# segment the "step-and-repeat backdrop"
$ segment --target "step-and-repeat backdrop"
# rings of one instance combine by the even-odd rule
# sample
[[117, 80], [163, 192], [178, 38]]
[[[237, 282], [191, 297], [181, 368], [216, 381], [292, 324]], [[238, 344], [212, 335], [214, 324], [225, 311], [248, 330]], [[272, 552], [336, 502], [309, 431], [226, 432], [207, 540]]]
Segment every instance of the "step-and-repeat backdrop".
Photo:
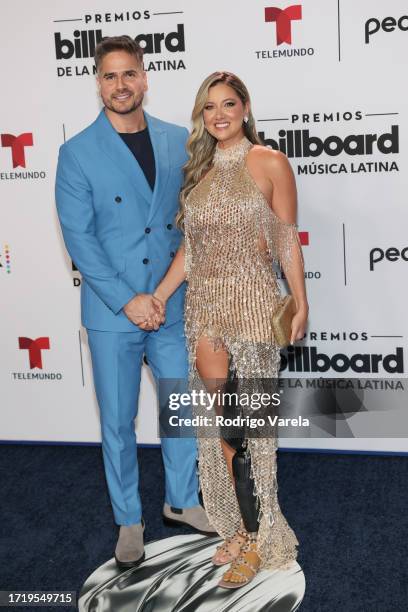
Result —
[[[0, 127], [0, 289], [2, 298], [0, 370], [1, 440], [98, 442], [100, 438], [98, 411], [94, 395], [86, 331], [80, 326], [79, 293], [81, 278], [64, 250], [55, 210], [54, 181], [58, 150], [61, 143], [91, 123], [100, 110], [92, 59], [94, 46], [105, 35], [127, 34], [138, 39], [145, 48], [145, 67], [150, 83], [145, 109], [163, 119], [187, 126], [199, 83], [212, 71], [224, 69], [237, 73], [249, 87], [258, 129], [266, 144], [286, 152], [296, 176], [299, 196], [299, 229], [305, 257], [310, 319], [306, 338], [295, 351], [284, 355], [282, 375], [307, 379], [352, 378], [360, 388], [361, 410], [343, 409], [344, 437], [281, 439], [281, 447], [406, 451], [404, 386], [407, 353], [408, 171], [408, 138], [406, 60], [408, 48], [408, 8], [405, 1], [297, 0], [294, 5], [284, 0], [151, 0], [135, 3], [118, 0], [70, 0], [31, 2], [15, 0], [4, 6], [0, 27], [3, 49]], [[140, 442], [157, 443], [156, 398], [150, 371], [145, 366], [137, 427]], [[365, 418], [375, 425], [369, 436], [359, 437], [359, 432], [367, 431]]]

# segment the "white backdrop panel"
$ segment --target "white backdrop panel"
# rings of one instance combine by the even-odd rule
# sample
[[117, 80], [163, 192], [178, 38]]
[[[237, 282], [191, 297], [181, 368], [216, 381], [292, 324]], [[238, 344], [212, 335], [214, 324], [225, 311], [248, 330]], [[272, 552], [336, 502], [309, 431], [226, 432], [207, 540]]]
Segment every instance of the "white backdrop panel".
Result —
[[[81, 329], [79, 314], [79, 273], [74, 271], [63, 245], [55, 212], [54, 181], [59, 144], [90, 124], [100, 109], [91, 61], [85, 48], [93, 36], [123, 34], [135, 36], [164, 33], [172, 52], [165, 44], [144, 56], [150, 86], [145, 105], [150, 114], [187, 126], [198, 85], [211, 72], [224, 69], [236, 72], [248, 85], [258, 129], [268, 141], [274, 140], [288, 155], [297, 179], [299, 198], [299, 230], [303, 233], [310, 315], [307, 336], [302, 344], [327, 355], [393, 355], [400, 346], [399, 368], [393, 373], [380, 364], [378, 372], [368, 370], [360, 376], [403, 379], [406, 375], [407, 326], [406, 305], [407, 233], [407, 126], [405, 65], [408, 37], [405, 1], [393, 0], [384, 7], [381, 1], [299, 0], [302, 18], [291, 22], [291, 42], [277, 43], [277, 23], [265, 21], [265, 7], [287, 8], [291, 3], [283, 1], [206, 0], [150, 1], [136, 7], [126, 2], [67, 0], [33, 3], [17, 0], [6, 7], [0, 28], [5, 54], [0, 134], [32, 134], [33, 146], [25, 146], [23, 163], [13, 168], [11, 147], [0, 145], [0, 287], [4, 305], [0, 326], [1, 440], [14, 440], [95, 442], [101, 440], [85, 329]], [[281, 439], [281, 446], [330, 449], [408, 451], [407, 438]], [[150, 371], [144, 367], [137, 436], [141, 442], [156, 443], [156, 398]], [[49, 349], [41, 350], [41, 367], [30, 367], [28, 349], [19, 348], [19, 338], [49, 338]], [[352, 367], [341, 375], [332, 368], [322, 376], [359, 377]], [[311, 372], [303, 365], [298, 371], [299, 377], [320, 377], [320, 372]], [[374, 248], [379, 260], [370, 268], [370, 253]], [[375, 30], [365, 43], [366, 23]], [[353, 136], [356, 149], [347, 148], [347, 138]], [[315, 145], [323, 142], [326, 150], [317, 155]], [[366, 141], [369, 134], [376, 135], [371, 150]], [[402, 401], [390, 392], [390, 406]]]

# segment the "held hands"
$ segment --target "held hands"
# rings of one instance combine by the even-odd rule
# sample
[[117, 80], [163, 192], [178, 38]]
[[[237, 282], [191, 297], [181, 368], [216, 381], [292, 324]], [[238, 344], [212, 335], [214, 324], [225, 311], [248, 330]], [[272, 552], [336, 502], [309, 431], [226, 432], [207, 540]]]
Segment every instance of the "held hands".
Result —
[[129, 320], [141, 329], [145, 331], [157, 330], [161, 324], [163, 324], [165, 320], [165, 303], [157, 297], [150, 294], [138, 294], [133, 298], [124, 306], [123, 310]]

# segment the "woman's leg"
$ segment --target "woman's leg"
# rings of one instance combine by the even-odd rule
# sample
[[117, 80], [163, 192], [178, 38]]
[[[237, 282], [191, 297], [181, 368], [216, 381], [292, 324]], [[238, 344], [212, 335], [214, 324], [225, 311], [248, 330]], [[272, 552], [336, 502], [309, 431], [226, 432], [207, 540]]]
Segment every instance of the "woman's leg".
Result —
[[[251, 477], [250, 458], [246, 452], [244, 439], [234, 438], [230, 439], [232, 446], [221, 436], [221, 445], [231, 479], [234, 485], [242, 520], [242, 529], [231, 539], [226, 541], [217, 551], [213, 558], [215, 564], [220, 565], [233, 560], [230, 568], [224, 575], [219, 585], [228, 588], [236, 588], [249, 582], [256, 574], [260, 565], [260, 558], [257, 551], [258, 513], [258, 502], [253, 489], [254, 483]], [[215, 393], [222, 392], [228, 386], [229, 364], [229, 355], [225, 348], [214, 349], [214, 345], [208, 337], [204, 336], [198, 340], [196, 348], [196, 367], [208, 393]], [[224, 406], [217, 405], [216, 409], [218, 414], [222, 414]], [[239, 409], [239, 402], [234, 406]], [[238, 409], [235, 414], [240, 414]]]
[[[206, 387], [207, 392], [212, 393], [222, 392], [224, 388], [228, 375], [229, 359], [229, 354], [223, 347], [214, 351], [214, 346], [210, 339], [206, 336], [202, 336], [197, 342], [196, 351], [196, 367], [201, 379]], [[232, 466], [232, 460], [236, 451], [221, 437], [221, 445], [231, 479], [234, 481]], [[222, 414], [222, 407], [217, 406], [216, 410], [218, 414]]]
[[[204, 384], [208, 393], [222, 393], [228, 376], [229, 360], [229, 353], [223, 348], [218, 348], [216, 351], [212, 342], [207, 336], [203, 336], [197, 341], [196, 352], [196, 368], [202, 381]], [[245, 530], [240, 530], [229, 540], [219, 547], [213, 559], [216, 564], [223, 564], [229, 562], [238, 555], [242, 546], [246, 541]], [[236, 450], [232, 447], [222, 438], [220, 440], [223, 453], [231, 479], [235, 487], [232, 464]], [[222, 414], [222, 406], [215, 406], [217, 414]]]

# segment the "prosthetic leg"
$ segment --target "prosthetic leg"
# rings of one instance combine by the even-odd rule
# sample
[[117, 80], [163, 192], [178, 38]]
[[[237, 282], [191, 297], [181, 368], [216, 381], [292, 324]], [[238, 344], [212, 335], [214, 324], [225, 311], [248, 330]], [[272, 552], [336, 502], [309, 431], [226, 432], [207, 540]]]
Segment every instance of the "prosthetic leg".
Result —
[[[235, 482], [235, 491], [243, 523], [248, 533], [257, 533], [259, 526], [258, 518], [259, 508], [259, 500], [254, 494], [254, 481], [251, 475], [251, 459], [246, 440], [246, 428], [243, 426], [239, 428], [234, 427], [232, 431], [225, 427], [221, 432], [222, 438], [231, 448], [235, 449], [236, 452], [232, 460], [232, 470]], [[227, 402], [224, 402], [224, 416], [231, 418], [238, 416], [243, 417], [243, 410], [239, 403], [238, 390], [238, 381], [235, 372], [232, 372], [227, 379], [225, 386], [225, 397], [229, 398]]]
[[241, 515], [245, 528], [249, 534], [257, 533], [259, 526], [258, 518], [259, 508], [259, 500], [254, 494], [254, 481], [251, 475], [251, 460], [250, 455], [246, 446], [241, 446], [236, 452], [233, 458], [232, 463], [233, 474], [235, 481], [235, 491]]
[[[259, 526], [258, 516], [259, 510], [259, 500], [254, 494], [254, 480], [251, 476], [251, 457], [247, 445], [244, 425], [240, 428], [235, 428], [232, 432], [224, 427], [221, 432], [222, 438], [228, 445], [236, 451], [232, 459], [232, 471], [235, 483], [235, 491], [243, 524], [247, 533], [247, 540], [240, 553], [231, 564], [230, 568], [224, 575], [218, 586], [225, 588], [237, 588], [251, 581], [257, 573], [260, 565], [260, 560], [257, 550], [257, 537]], [[238, 390], [238, 382], [236, 378], [229, 378], [226, 383], [225, 391], [230, 394], [228, 403], [224, 403], [224, 416], [232, 417], [237, 416], [243, 416], [243, 410], [239, 403]]]

